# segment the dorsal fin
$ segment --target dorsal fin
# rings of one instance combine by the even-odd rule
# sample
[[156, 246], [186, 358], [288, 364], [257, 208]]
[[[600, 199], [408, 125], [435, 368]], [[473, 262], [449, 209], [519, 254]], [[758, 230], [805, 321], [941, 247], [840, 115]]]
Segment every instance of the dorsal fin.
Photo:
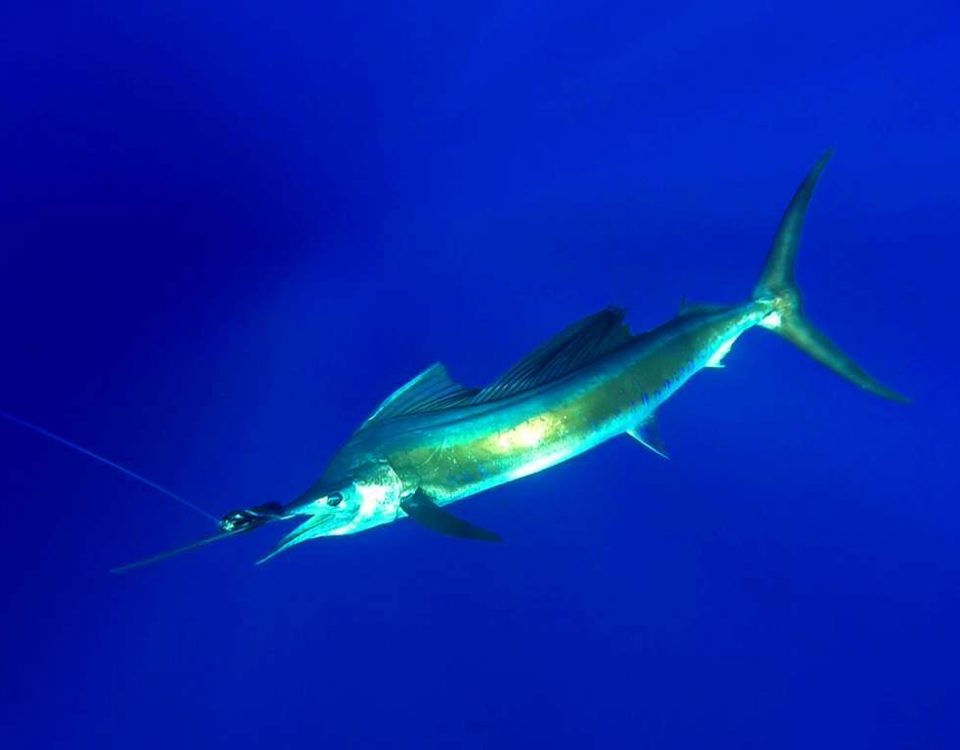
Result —
[[468, 400], [478, 392], [476, 389], [469, 389], [453, 381], [441, 363], [435, 363], [393, 393], [385, 400], [380, 405], [364, 423], [363, 427], [376, 422], [400, 416], [436, 410], [454, 405]]
[[624, 322], [625, 312], [618, 308], [607, 308], [572, 325], [535, 350], [511, 368], [491, 385], [481, 391], [472, 399], [470, 403], [482, 403], [507, 397], [556, 380], [592, 362], [629, 341], [632, 335]]

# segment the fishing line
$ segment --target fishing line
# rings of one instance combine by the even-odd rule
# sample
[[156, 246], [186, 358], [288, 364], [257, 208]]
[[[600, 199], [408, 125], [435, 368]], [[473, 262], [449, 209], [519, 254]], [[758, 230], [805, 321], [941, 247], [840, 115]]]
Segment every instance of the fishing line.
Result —
[[140, 475], [135, 472], [73, 442], [26, 420], [4, 411], [0, 409], [0, 417], [12, 422], [97, 461], [147, 486], [211, 520], [215, 523], [219, 523], [219, 519], [202, 508], [168, 489]]

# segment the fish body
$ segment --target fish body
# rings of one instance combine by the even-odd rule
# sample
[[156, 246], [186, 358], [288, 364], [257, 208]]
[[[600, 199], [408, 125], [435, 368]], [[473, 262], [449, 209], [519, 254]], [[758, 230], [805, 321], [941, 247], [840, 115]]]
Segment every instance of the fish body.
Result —
[[[650, 424], [658, 407], [700, 370], [715, 362], [744, 331], [760, 323], [768, 312], [763, 304], [753, 303], [716, 311], [686, 313], [646, 334], [630, 338], [596, 360], [563, 377], [503, 399], [448, 408], [435, 413], [417, 413], [377, 422], [358, 432], [344, 450], [346, 461], [353, 463], [364, 455], [382, 457], [396, 474], [405, 494], [420, 489], [442, 505], [543, 470], [580, 454], [608, 440]], [[612, 308], [593, 317], [591, 323], [622, 325], [623, 312]]]
[[704, 305], [683, 309], [672, 320], [646, 333], [634, 334], [626, 326], [622, 310], [611, 308], [584, 319], [555, 336], [485, 389], [469, 389], [453, 381], [441, 364], [433, 365], [389, 397], [353, 435], [331, 461], [322, 478], [286, 507], [281, 517], [306, 516], [307, 520], [281, 541], [272, 555], [314, 537], [350, 534], [408, 516], [437, 531], [467, 538], [495, 540], [498, 536], [458, 519], [443, 508], [450, 503], [552, 467], [620, 435], [630, 435], [657, 453], [666, 454], [656, 430], [656, 410], [699, 370], [718, 366], [742, 333], [759, 326], [774, 331], [842, 376], [876, 395], [901, 401], [906, 399], [873, 379], [806, 319], [793, 273], [804, 217], [812, 194], [830, 154], [819, 161], [798, 188], [781, 221], [759, 281], [747, 302], [728, 306]]

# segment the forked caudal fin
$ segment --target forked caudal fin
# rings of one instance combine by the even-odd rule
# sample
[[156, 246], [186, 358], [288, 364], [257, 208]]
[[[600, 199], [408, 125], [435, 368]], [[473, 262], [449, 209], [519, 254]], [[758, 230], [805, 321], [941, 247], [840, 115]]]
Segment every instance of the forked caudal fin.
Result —
[[754, 290], [754, 300], [769, 302], [771, 311], [761, 325], [785, 338], [813, 358], [862, 388], [881, 397], [901, 402], [909, 402], [908, 398], [883, 385], [869, 375], [824, 334], [817, 329], [804, 315], [801, 294], [794, 278], [795, 265], [806, 211], [815, 187], [832, 154], [829, 150], [816, 164], [798, 188], [784, 214], [768, 255], [760, 280]]

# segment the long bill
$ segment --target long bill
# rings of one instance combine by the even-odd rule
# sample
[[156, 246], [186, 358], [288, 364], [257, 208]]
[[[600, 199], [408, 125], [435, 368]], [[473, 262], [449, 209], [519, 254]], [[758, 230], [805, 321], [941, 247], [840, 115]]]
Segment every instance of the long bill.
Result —
[[158, 562], [227, 538], [250, 532], [274, 520], [281, 520], [283, 516], [283, 507], [277, 503], [268, 503], [255, 507], [231, 512], [221, 518], [218, 522], [220, 529], [218, 533], [179, 547], [166, 551], [136, 562], [112, 568], [110, 573], [122, 573]]
[[110, 569], [110, 573], [118, 574], [123, 573], [155, 563], [199, 548], [243, 532], [239, 531], [223, 531], [214, 535], [206, 537], [188, 544], [169, 550], [160, 553], [139, 561], [115, 567]]

